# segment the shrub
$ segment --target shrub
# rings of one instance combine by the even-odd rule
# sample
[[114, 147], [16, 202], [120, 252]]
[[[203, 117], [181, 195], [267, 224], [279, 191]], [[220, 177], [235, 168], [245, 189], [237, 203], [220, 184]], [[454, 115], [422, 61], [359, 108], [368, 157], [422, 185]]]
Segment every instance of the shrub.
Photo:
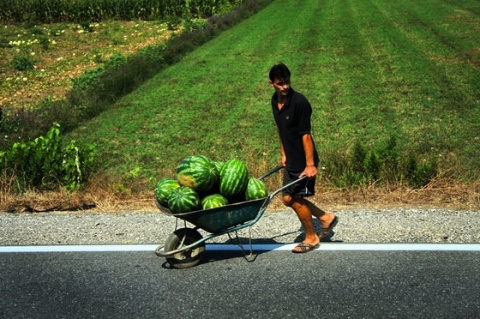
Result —
[[92, 88], [102, 88], [102, 84], [99, 79], [99, 76], [103, 74], [105, 72], [104, 69], [99, 67], [100, 68], [91, 69], [87, 69], [84, 71], [80, 77], [72, 79], [72, 85], [74, 90], [88, 90]]
[[45, 136], [38, 137], [32, 141], [15, 143], [10, 150], [4, 152], [0, 152], [0, 167], [2, 176], [14, 176], [16, 183], [18, 192], [24, 192], [30, 189], [35, 189], [40, 191], [57, 189], [62, 186], [71, 191], [81, 188], [87, 181], [92, 171], [94, 171], [96, 159], [96, 147], [94, 144], [86, 145], [81, 145], [72, 139], [65, 147], [62, 143], [62, 138], [60, 134], [60, 125], [54, 124]]
[[164, 19], [166, 24], [167, 24], [167, 29], [171, 31], [174, 31], [178, 29], [182, 22], [182, 20], [180, 17], [176, 16], [169, 15]]
[[17, 70], [20, 71], [24, 71], [33, 70], [34, 68], [34, 63], [30, 58], [23, 56], [16, 56], [11, 62], [11, 66]]
[[93, 26], [91, 25], [91, 21], [89, 20], [85, 21], [81, 21], [80, 24], [81, 28], [86, 32], [93, 32], [94, 30]]
[[423, 160], [419, 165], [419, 161], [415, 153], [407, 152], [407, 156], [401, 156], [397, 146], [396, 138], [392, 135], [385, 143], [373, 148], [369, 149], [358, 141], [354, 145], [351, 154], [332, 154], [325, 159], [325, 166], [328, 173], [327, 177], [335, 186], [342, 187], [358, 186], [375, 183], [405, 183], [414, 188], [420, 188], [426, 186], [432, 179], [438, 175], [438, 165], [435, 159]]

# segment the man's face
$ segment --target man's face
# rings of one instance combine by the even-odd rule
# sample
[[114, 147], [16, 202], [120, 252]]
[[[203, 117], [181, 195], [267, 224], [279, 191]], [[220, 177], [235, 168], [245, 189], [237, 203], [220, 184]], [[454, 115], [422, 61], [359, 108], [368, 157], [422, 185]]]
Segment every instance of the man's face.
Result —
[[276, 93], [278, 97], [284, 97], [288, 96], [289, 91], [290, 87], [290, 79], [285, 79], [275, 78], [275, 79], [272, 83], [272, 81], [269, 82], [272, 87], [274, 88]]

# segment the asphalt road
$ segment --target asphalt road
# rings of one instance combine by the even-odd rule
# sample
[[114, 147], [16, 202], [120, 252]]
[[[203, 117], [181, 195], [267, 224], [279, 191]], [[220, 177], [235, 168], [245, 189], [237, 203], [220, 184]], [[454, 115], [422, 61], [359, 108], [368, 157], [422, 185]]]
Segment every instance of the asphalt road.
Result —
[[318, 250], [311, 253], [299, 255], [284, 251], [260, 251], [247, 260], [241, 251], [208, 250], [203, 262], [195, 267], [181, 270], [169, 268], [164, 259], [151, 252], [67, 252], [45, 253], [0, 253], [0, 318], [251, 318], [480, 318], [480, 253], [473, 251], [354, 251]]

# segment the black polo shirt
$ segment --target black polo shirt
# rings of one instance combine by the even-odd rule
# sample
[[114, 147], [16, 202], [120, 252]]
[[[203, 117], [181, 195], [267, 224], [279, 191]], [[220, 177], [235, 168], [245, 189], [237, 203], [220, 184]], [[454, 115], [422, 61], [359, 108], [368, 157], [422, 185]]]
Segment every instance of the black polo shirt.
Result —
[[[306, 97], [290, 88], [286, 102], [280, 111], [278, 108], [278, 98], [275, 92], [273, 95], [271, 101], [273, 113], [284, 148], [287, 160], [286, 169], [293, 171], [303, 171], [306, 166], [306, 160], [302, 137], [306, 134], [310, 134], [311, 128], [311, 119], [312, 109], [310, 104]], [[314, 160], [315, 166], [318, 166], [318, 154], [314, 143]]]

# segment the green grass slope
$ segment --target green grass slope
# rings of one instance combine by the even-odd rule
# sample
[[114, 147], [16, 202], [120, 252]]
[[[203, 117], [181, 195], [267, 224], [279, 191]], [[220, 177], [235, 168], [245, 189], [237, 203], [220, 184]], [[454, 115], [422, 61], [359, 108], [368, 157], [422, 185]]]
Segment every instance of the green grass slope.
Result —
[[480, 166], [480, 38], [480, 3], [476, 0], [427, 0], [419, 2], [415, 0], [392, 1], [386, 0], [317, 0], [313, 1], [277, 0], [266, 8], [189, 54], [177, 64], [160, 73], [137, 90], [117, 103], [116, 107], [102, 114], [72, 133], [72, 137], [88, 143], [96, 142], [108, 173], [119, 176], [138, 171], [140, 176], [154, 180], [173, 174], [176, 165], [184, 156], [202, 154], [217, 160], [236, 158], [245, 160], [255, 176], [279, 162], [278, 140], [269, 102], [272, 93], [267, 77], [270, 66], [279, 61], [285, 62], [292, 70], [292, 87], [306, 95], [313, 105], [313, 135], [324, 159], [348, 154], [358, 139], [368, 148], [384, 143], [393, 135], [397, 138], [398, 147], [405, 152], [413, 152], [421, 158], [435, 157], [442, 171], [453, 171], [458, 178], [477, 179]]

